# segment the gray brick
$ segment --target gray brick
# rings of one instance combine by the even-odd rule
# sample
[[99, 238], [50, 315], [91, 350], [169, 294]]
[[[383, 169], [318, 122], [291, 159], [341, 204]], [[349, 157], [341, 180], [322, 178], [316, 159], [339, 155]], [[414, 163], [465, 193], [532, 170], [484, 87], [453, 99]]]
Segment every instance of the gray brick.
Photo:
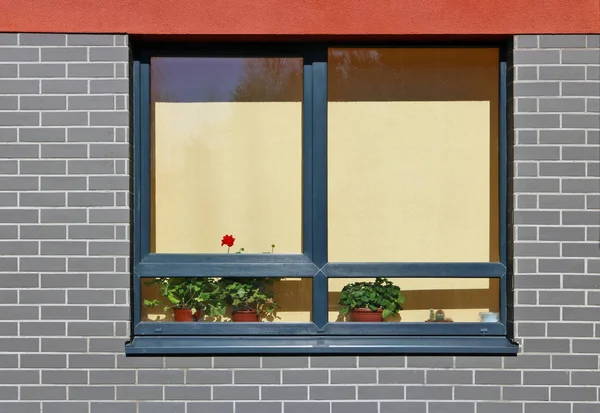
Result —
[[20, 265], [20, 271], [66, 271], [65, 258], [36, 257], [24, 257], [19, 259]]
[[45, 321], [41, 322], [20, 322], [20, 336], [64, 336], [66, 333], [66, 322], [52, 322]]
[[596, 64], [600, 63], [600, 57], [597, 51], [593, 50], [563, 50], [562, 53], [562, 64]]
[[523, 371], [523, 385], [569, 385], [569, 371]]
[[453, 402], [433, 402], [429, 403], [429, 413], [473, 413], [476, 406], [472, 403], [460, 402]]
[[39, 372], [34, 370], [3, 370], [2, 375], [0, 375], [0, 384], [39, 384]]
[[461, 385], [455, 387], [455, 393], [454, 398], [457, 400], [500, 400], [501, 392], [501, 387], [493, 386], [465, 386]]
[[43, 128], [19, 128], [19, 138], [20, 142], [60, 142], [65, 141], [65, 128], [50, 128], [47, 127]]
[[[86, 175], [91, 174], [115, 174], [114, 160], [74, 160], [72, 161], [68, 161], [68, 168], [69, 174], [82, 174]], [[105, 185], [101, 188], [95, 188], [98, 189], [105, 189], [109, 185]], [[95, 180], [94, 185], [97, 186]], [[115, 178], [111, 177], [107, 179]], [[106, 181], [102, 181], [103, 184]]]
[[529, 162], [520, 162], [518, 163], [517, 164], [517, 176], [522, 177], [533, 177], [538, 176], [538, 167], [537, 163]]
[[[583, 195], [539, 195], [539, 207], [542, 209], [583, 209], [585, 205], [585, 199]], [[549, 227], [543, 229], [555, 229]]]
[[597, 243], [562, 243], [562, 252], [563, 256], [570, 257], [600, 257], [600, 250]]
[[576, 259], [540, 259], [539, 264], [540, 272], [549, 273], [579, 273], [583, 272], [584, 266], [584, 261]]
[[87, 128], [68, 128], [68, 142], [111, 142], [115, 140], [114, 128], [102, 128], [91, 127]]
[[331, 407], [332, 407], [331, 413], [377, 413], [377, 402], [334, 402]]
[[118, 144], [94, 144], [90, 145], [90, 158], [129, 158], [130, 154], [129, 152], [130, 150], [129, 145], [120, 143]]
[[109, 400], [114, 400], [115, 396], [115, 388], [107, 386], [92, 386], [88, 387], [78, 386], [69, 386], [69, 400], [88, 400], [92, 401]]
[[114, 77], [115, 71], [114, 64], [106, 63], [72, 63], [67, 66], [68, 77], [73, 78], [110, 78]]
[[585, 35], [545, 35], [540, 37], [540, 48], [585, 48], [587, 44], [587, 40]]
[[[570, 275], [564, 278], [564, 288], [579, 289], [600, 289], [600, 276], [588, 275]], [[594, 268], [591, 268], [592, 261], [590, 261], [588, 272], [599, 272], [598, 270], [594, 271]]]
[[[165, 367], [168, 368], [211, 368], [212, 366], [212, 361], [210, 357], [197, 357], [193, 358], [187, 357], [166, 357], [165, 360]], [[229, 380], [224, 384], [231, 384], [231, 374]], [[119, 302], [119, 291], [117, 291], [117, 302]]]
[[87, 218], [87, 212], [85, 209], [69, 208], [56, 208], [52, 209], [45, 209], [41, 210], [41, 223], [81, 223], [86, 222]]
[[29, 64], [19, 64], [19, 76], [22, 78], [48, 78], [65, 77], [66, 71], [66, 66], [63, 64], [52, 64], [34, 63]]
[[26, 402], [20, 401], [22, 402], [0, 402], [0, 413], [14, 413], [19, 411], [24, 412], [36, 412], [41, 411], [40, 402]]
[[[1, 158], [39, 158], [39, 149], [37, 145], [27, 144], [3, 144], [2, 147]], [[24, 189], [36, 189], [34, 188], [28, 188], [21, 188]], [[17, 179], [15, 178], [9, 178], [12, 179]]]
[[[18, 234], [18, 226], [16, 225], [0, 225], [0, 239], [5, 239], [3, 240], [12, 239], [16, 239]], [[0, 199], [2, 199], [2, 194], [0, 194]]]
[[0, 177], [0, 191], [31, 190], [38, 190], [38, 179], [35, 177]]
[[[41, 352], [51, 352], [55, 353], [62, 352], [68, 353], [77, 352], [87, 352], [88, 347], [86, 339], [80, 338], [42, 338], [41, 343]], [[73, 373], [79, 373], [78, 371]]]
[[[5, 304], [16, 304], [18, 301], [18, 291], [15, 289], [11, 290], [0, 290], [0, 303]], [[9, 323], [9, 325], [14, 325], [14, 323]]]
[[214, 402], [187, 402], [187, 413], [204, 413], [208, 412], [213, 413], [234, 413], [234, 404], [231, 402]]
[[517, 108], [516, 112], [526, 112], [524, 113], [531, 112], [537, 112], [538, 110], [538, 105], [537, 98], [522, 98], [518, 100], [517, 101]]
[[259, 400], [259, 386], [214, 386], [213, 389], [213, 400]]
[[125, 47], [95, 47], [90, 49], [90, 61], [127, 61], [129, 58], [129, 49]]
[[587, 66], [586, 75], [586, 79], [589, 80], [600, 80], [600, 66]]
[[18, 43], [18, 34], [16, 33], [1, 33], [0, 36], [0, 45], [17, 45]]
[[[0, 336], [15, 336], [19, 335], [18, 332], [18, 323], [14, 322], [0, 322]], [[3, 304], [15, 304], [17, 300], [5, 300], [6, 297], [1, 297], [3, 298], [0, 302]]]
[[[514, 85], [514, 97], [523, 97], [554, 96], [559, 96], [559, 82], [519, 82]], [[515, 126], [518, 127], [516, 122], [515, 120]]]
[[473, 384], [473, 377], [472, 372], [466, 371], [450, 371], [436, 370], [432, 370], [427, 372], [427, 376], [426, 378], [427, 384]]
[[211, 386], [165, 386], [165, 400], [211, 400]]
[[91, 402], [91, 413], [137, 413], [137, 403], [130, 402]]
[[189, 384], [233, 384], [233, 378], [232, 371], [222, 370], [189, 370], [187, 372], [186, 383]]
[[[40, 88], [39, 84], [39, 80], [6, 80], [0, 79], [0, 94], [38, 94]], [[9, 122], [8, 126], [18, 126], [16, 125], [11, 125]], [[0, 55], [3, 53], [0, 49]]]
[[87, 274], [65, 274], [59, 273], [57, 274], [41, 274], [41, 284], [43, 288], [70, 288], [87, 287]]
[[138, 373], [138, 384], [176, 384], [180, 383], [182, 384], [185, 382], [184, 377], [184, 372], [176, 370], [140, 370]]
[[556, 307], [545, 307], [539, 306], [527, 307], [523, 306], [515, 308], [515, 319], [521, 321], [519, 320], [532, 321], [537, 321], [560, 320], [560, 308]]
[[[283, 384], [324, 384], [328, 383], [329, 379], [329, 372], [326, 370], [290, 370], [286, 371], [283, 371]], [[237, 371], [236, 376], [237, 378]]]
[[[88, 84], [86, 80], [73, 80], [49, 79], [45, 79], [41, 81], [41, 87], [42, 93], [49, 94], [83, 94], [88, 93]], [[31, 93], [38, 93], [36, 89], [36, 92]]]
[[589, 291], [587, 292], [588, 296], [588, 304], [591, 305], [600, 305], [600, 291]]
[[0, 112], [0, 126], [35, 126], [39, 125], [39, 114], [32, 112]]
[[68, 193], [68, 206], [73, 207], [82, 207], [105, 206], [114, 206], [114, 195], [111, 193], [78, 192], [77, 192], [75, 193]]
[[132, 400], [136, 401], [143, 400], [163, 400], [163, 387], [159, 386], [146, 386], [136, 385], [134, 386], [117, 386], [117, 395], [116, 400]]
[[112, 338], [89, 338], [89, 351], [92, 353], [115, 353], [123, 351], [123, 338], [119, 337]]
[[600, 163], [588, 163], [587, 166], [587, 176], [591, 176], [598, 177], [600, 176]]
[[540, 304], [559, 305], [585, 305], [585, 293], [582, 291], [540, 291], [539, 294]]
[[[560, 127], [561, 117], [559, 114], [518, 114], [514, 116], [514, 128], [556, 128]], [[584, 115], [562, 115], [563, 119], [569, 116], [586, 116]], [[554, 96], [556, 92], [549, 92], [545, 96]], [[579, 124], [570, 127], [583, 127]], [[535, 92], [528, 92], [529, 95]], [[540, 91], [538, 96], [542, 96]]]
[[540, 240], [549, 241], [570, 241], [585, 240], [585, 228], [577, 227], [568, 227], [543, 227], [539, 228], [539, 234]]
[[539, 80], [585, 80], [585, 66], [539, 66]]
[[517, 327], [518, 332], [520, 337], [546, 337], [546, 326], [542, 323], [524, 323], [520, 322]]
[[[15, 256], [15, 258], [10, 258], [0, 257], [0, 272], [13, 271], [17, 271], [18, 265], [18, 260]], [[6, 280], [4, 279], [2, 281], [3, 284], [6, 284]], [[3, 278], [6, 278], [5, 274], [4, 276], [3, 274]]]
[[[572, 383], [574, 385], [593, 385], [597, 386], [600, 385], [600, 372], [596, 371], [575, 371], [571, 373]], [[559, 383], [562, 384], [569, 384], [567, 383]]]
[[600, 128], [600, 117], [595, 114], [563, 114], [562, 117], [562, 123], [564, 127], [573, 128]]
[[16, 64], [0, 64], [0, 78], [16, 78], [18, 75], [18, 65]]
[[261, 392], [261, 400], [308, 400], [308, 388], [305, 386], [263, 386]]
[[113, 321], [120, 320], [129, 320], [130, 316], [130, 310], [129, 306], [90, 306], [90, 320], [109, 320]]
[[107, 225], [70, 225], [68, 229], [68, 239], [114, 239], [114, 227]]
[[0, 313], [0, 320], [35, 320], [39, 319], [38, 307], [29, 306], [25, 307], [21, 306], [6, 306]]
[[62, 144], [41, 144], [41, 153], [42, 157], [47, 158], [87, 158], [87, 145], [83, 144], [74, 144], [72, 143]]
[[82, 320], [87, 319], [87, 307], [81, 306], [67, 305], [69, 306], [45, 306], [41, 307], [41, 315], [42, 320]]
[[562, 158], [564, 160], [582, 160], [597, 161], [600, 157], [600, 152], [597, 147], [583, 146], [578, 147], [574, 146], [574, 147], [563, 147]]
[[308, 412], [313, 413], [330, 413], [330, 407], [329, 403], [323, 402], [285, 402], [284, 405], [284, 413], [304, 413]]
[[46, 112], [42, 114], [42, 126], [69, 126], [88, 125], [88, 114], [85, 112]]
[[452, 387], [448, 386], [406, 386], [406, 400], [452, 400]]
[[166, 412], [179, 413], [185, 413], [185, 403], [175, 402], [145, 402], [139, 404], [138, 409], [138, 413], [162, 413]]
[[[90, 217], [90, 223], [129, 223], [129, 209], [121, 208], [123, 209], [93, 209], [89, 211]], [[217, 367], [217, 359], [215, 359], [215, 367]], [[241, 367], [253, 367], [251, 366], [245, 366], [238, 366]]]
[[576, 130], [561, 129], [559, 130], [540, 130], [540, 144], [543, 145], [561, 144], [572, 145], [578, 144], [581, 145], [585, 144], [585, 130]]
[[[524, 340], [524, 344], [523, 347], [525, 351], [529, 352], [548, 353], [546, 352], [563, 353], [568, 353], [570, 350], [570, 345], [569, 340], [565, 339], [558, 339], [530, 338]], [[510, 384], [517, 384], [515, 383], [507, 383]]]
[[90, 81], [90, 93], [95, 94], [117, 94], [115, 93], [125, 94], [129, 92], [129, 81], [126, 79], [97, 79]]
[[89, 178], [89, 186], [90, 190], [129, 190], [130, 180], [129, 176], [121, 176], [99, 177], [93, 177], [93, 176]]
[[63, 369], [67, 367], [66, 359], [66, 355], [58, 354], [22, 354], [21, 357], [21, 368], [34, 368], [46, 369], [44, 368], [53, 369]]
[[600, 219], [600, 212], [596, 211], [565, 211], [561, 213], [563, 218], [562, 223], [564, 225], [597, 225]]
[[38, 221], [38, 214], [37, 210], [31, 209], [0, 209], [0, 222], [5, 223], [34, 223]]
[[537, 242], [529, 243], [523, 242], [519, 242], [514, 244], [514, 255], [517, 257], [550, 257], [559, 256], [560, 252], [560, 244], [556, 243], [535, 243]]
[[[44, 192], [42, 193], [20, 193], [19, 200], [20, 206], [32, 206], [55, 207], [62, 207], [66, 206], [65, 195], [64, 193], [54, 193]], [[50, 165], [47, 167], [55, 167], [55, 165]], [[37, 164], [36, 168], [40, 166]], [[62, 166], [64, 168], [64, 162]]]
[[571, 307], [563, 307], [563, 320], [568, 321], [596, 321], [600, 320], [600, 308], [591, 307], [587, 308]]
[[0, 400], [18, 400], [18, 389], [20, 389], [16, 386], [3, 386], [1, 387], [0, 388]]
[[436, 358], [428, 357], [407, 357], [407, 367], [415, 367], [420, 368], [420, 367], [443, 368], [449, 368], [453, 367], [453, 357], [434, 357]]
[[[573, 351], [576, 353], [585, 353], [600, 354], [600, 340], [594, 339], [573, 339]], [[593, 362], [591, 358], [590, 357], [590, 362]]]
[[527, 161], [542, 160], [556, 160], [560, 159], [560, 148], [553, 146], [537, 146], [533, 147], [527, 146], [519, 146], [514, 148], [514, 159], [517, 160]]
[[0, 347], [3, 353], [19, 352], [38, 352], [39, 350], [38, 338], [26, 338], [0, 337]]
[[[562, 179], [562, 191], [566, 193], [596, 193], [600, 192], [600, 183], [597, 178], [584, 178], [580, 179]], [[581, 176], [585, 175], [585, 168], [583, 168], [583, 173]]]
[[362, 384], [377, 383], [377, 370], [332, 370], [330, 374], [331, 376], [331, 384]]
[[[65, 161], [34, 160], [30, 160], [26, 161], [24, 160], [20, 162], [20, 173], [24, 175], [41, 175], [45, 174], [52, 175], [58, 175], [66, 173], [66, 165]], [[34, 196], [43, 196], [46, 194], [22, 194], [20, 198], [23, 198], [23, 195]], [[64, 204], [64, 194], [60, 194], [62, 195], [63, 202]]]
[[[585, 96], [596, 97], [600, 96], [600, 83], [596, 82], [564, 82], [562, 85], [562, 96]], [[586, 110], [581, 110], [582, 113]]]
[[20, 292], [19, 300], [20, 304], [65, 304], [65, 292], [60, 290], [24, 290]]
[[0, 47], [0, 62], [32, 62], [39, 61], [39, 52], [40, 52], [38, 48], [29, 48], [7, 47]]
[[89, 247], [90, 255], [101, 256], [113, 256], [117, 255], [128, 256], [130, 253], [130, 243], [127, 241], [113, 241], [111, 242], [90, 242]]
[[[68, 336], [82, 336], [86, 337], [91, 336], [113, 336], [114, 332], [113, 323], [95, 322], [91, 322], [88, 321], [84, 322], [68, 322]], [[71, 295], [71, 291], [69, 291], [69, 298]]]
[[281, 402], [237, 402], [235, 405], [235, 413], [281, 413]]
[[90, 126], [125, 126], [129, 125], [129, 113], [126, 111], [113, 111], [109, 112], [90, 112]]
[[115, 355], [84, 354], [69, 354], [69, 368], [74, 369], [85, 369], [108, 368], [115, 368]]
[[115, 102], [113, 96], [106, 96], [75, 96], [69, 97], [68, 106], [69, 104], [69, 110], [110, 110], [115, 108]]
[[516, 387], [508, 386], [503, 387], [503, 400], [518, 401], [547, 401], [549, 398], [549, 389], [545, 387], [522, 387], [520, 386]]
[[522, 413], [523, 409], [522, 404], [518, 403], [514, 403], [504, 402], [500, 403], [496, 402], [488, 403], [490, 402], [484, 402], [480, 403], [477, 403], [477, 412], [480, 413]]
[[18, 97], [14, 96], [0, 96], [0, 110], [14, 110], [18, 109]]
[[9, 368], [17, 368], [19, 359], [18, 361], [19, 356], [16, 354], [0, 354], [0, 367], [4, 369]]
[[234, 384], [281, 384], [281, 372], [278, 370], [236, 370], [234, 374]]
[[[113, 290], [98, 290], [86, 289], [84, 290], [69, 290], [67, 294], [68, 294], [68, 302], [71, 304], [112, 304], [114, 301], [113, 294]], [[112, 325], [112, 323], [108, 323], [108, 325]], [[95, 328], [99, 328], [98, 324]]]
[[515, 133], [517, 138], [517, 143], [520, 145], [534, 145], [538, 144], [538, 130], [517, 130], [513, 132]]
[[504, 371], [480, 370], [475, 372], [475, 384], [489, 384], [502, 385], [517, 384], [521, 384], [521, 373], [518, 371]]
[[[502, 364], [502, 359], [498, 357], [476, 357], [463, 356], [455, 358], [455, 364], [456, 368], [501, 368]], [[419, 382], [424, 384], [424, 381]], [[380, 373], [380, 379], [381, 377], [381, 371]]]
[[20, 106], [21, 110], [66, 110], [66, 98], [62, 96], [22, 96], [20, 99]]
[[126, 273], [119, 274], [105, 273], [98, 273], [91, 277], [90, 276], [89, 287], [92, 288], [129, 288], [130, 284], [129, 275]]
[[513, 187], [515, 192], [559, 192], [560, 184], [560, 179], [550, 179], [534, 178], [530, 179], [526, 178], [515, 178], [513, 181]]
[[0, 255], [22, 255], [20, 256], [29, 255], [38, 255], [39, 251], [38, 250], [37, 242], [31, 241], [0, 241]]
[[[579, 163], [568, 162], [564, 163], [540, 163], [540, 176], [554, 176], [558, 177], [575, 176], [585, 176], [586, 170], [585, 163]], [[568, 192], [576, 192], [578, 191], [566, 190], [563, 185], [563, 191]], [[578, 182], [581, 180], [566, 180], [565, 182], [574, 181]], [[600, 190], [600, 185], [598, 185], [597, 190]]]
[[41, 60], [44, 61], [64, 62], [75, 61], [87, 61], [87, 48], [83, 47], [57, 47], [55, 48], [41, 48]]
[[[25, 288], [32, 287], [37, 288], [39, 285], [39, 278], [37, 274], [26, 274], [21, 272], [21, 273], [11, 274], [3, 273], [0, 278], [0, 286], [3, 288]], [[17, 265], [17, 258], [0, 258], [0, 271], [16, 271]]]
[[572, 413], [596, 413], [598, 404], [596, 403], [574, 403], [573, 405], [573, 409]]
[[298, 356], [269, 356], [263, 358], [262, 365], [265, 368], [301, 368], [308, 367], [308, 357]]
[[356, 399], [356, 386], [341, 386], [328, 385], [324, 386], [309, 386], [310, 396], [310, 400], [352, 400]]
[[557, 50], [548, 50], [532, 51], [516, 50], [513, 54], [514, 64], [518, 65], [523, 64], [560, 64], [560, 52]]
[[98, 35], [94, 34], [69, 34], [67, 37], [67, 45], [72, 46], [112, 46], [114, 41], [112, 36], [102, 34]]
[[20, 239], [32, 239], [36, 240], [45, 239], [66, 239], [66, 226], [62, 225], [21, 225], [20, 230]]
[[404, 399], [404, 388], [399, 386], [388, 386], [375, 385], [371, 386], [358, 386], [357, 391], [357, 395], [359, 400], [383, 400]]
[[596, 401], [597, 399], [596, 389], [589, 387], [576, 387], [573, 386], [569, 387], [551, 387], [551, 401]]
[[0, 160], [0, 174], [6, 175], [11, 174], [15, 174], [16, 176], [18, 169], [18, 160]]

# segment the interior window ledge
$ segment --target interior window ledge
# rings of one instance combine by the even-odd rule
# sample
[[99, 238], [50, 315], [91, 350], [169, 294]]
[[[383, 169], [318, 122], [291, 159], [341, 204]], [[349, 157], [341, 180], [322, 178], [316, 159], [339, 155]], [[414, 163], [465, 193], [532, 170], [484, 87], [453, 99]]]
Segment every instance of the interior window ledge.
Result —
[[263, 336], [245, 337], [171, 336], [138, 336], [125, 345], [126, 356], [202, 355], [223, 354], [259, 354], [263, 355], [274, 354], [397, 354], [416, 354], [425, 355], [434, 354], [457, 355], [517, 355], [519, 346], [507, 337], [464, 337], [433, 336], [427, 337], [351, 336], [333, 337]]

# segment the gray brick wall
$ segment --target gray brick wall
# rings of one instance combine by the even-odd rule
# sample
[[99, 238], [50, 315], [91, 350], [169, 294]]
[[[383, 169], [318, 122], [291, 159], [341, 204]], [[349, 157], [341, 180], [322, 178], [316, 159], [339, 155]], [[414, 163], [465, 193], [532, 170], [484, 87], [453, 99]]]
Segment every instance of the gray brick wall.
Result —
[[599, 182], [600, 138], [600, 36], [516, 36], [511, 68], [511, 134], [514, 140], [514, 245], [515, 331], [524, 352], [516, 358], [480, 357], [268, 357], [124, 358], [123, 345], [128, 338], [129, 301], [128, 244], [129, 224], [128, 38], [120, 35], [68, 35], [0, 34], [0, 319], [0, 413], [149, 413], [153, 412], [196, 413], [404, 413], [598, 413], [600, 386], [600, 186]]

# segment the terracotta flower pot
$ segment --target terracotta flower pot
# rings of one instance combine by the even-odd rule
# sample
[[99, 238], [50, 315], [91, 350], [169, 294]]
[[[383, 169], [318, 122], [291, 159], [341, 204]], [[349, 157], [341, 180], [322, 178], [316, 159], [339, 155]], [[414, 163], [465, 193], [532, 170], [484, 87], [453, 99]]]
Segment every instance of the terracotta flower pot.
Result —
[[373, 311], [368, 308], [356, 308], [351, 310], [350, 317], [351, 321], [358, 322], [383, 322], [383, 317], [382, 315], [383, 311], [381, 308], [376, 311]]
[[174, 320], [177, 322], [193, 322], [194, 320], [191, 309], [181, 308], [174, 308]]
[[259, 317], [256, 311], [257, 310], [241, 310], [237, 311], [233, 311], [232, 314], [232, 321], [235, 322], [257, 322], [259, 321]]

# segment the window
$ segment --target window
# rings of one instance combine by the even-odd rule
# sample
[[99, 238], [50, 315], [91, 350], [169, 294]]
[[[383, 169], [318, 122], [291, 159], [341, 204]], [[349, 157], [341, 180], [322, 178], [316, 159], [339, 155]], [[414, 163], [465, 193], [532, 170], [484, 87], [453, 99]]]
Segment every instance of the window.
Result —
[[[126, 347], [126, 354], [327, 353], [515, 354], [518, 348], [508, 337], [507, 217], [506, 65], [499, 46], [460, 47], [274, 44], [207, 44], [141, 50], [134, 63], [134, 170], [133, 339]], [[372, 287], [384, 296], [365, 313], [380, 322], [357, 321], [350, 308], [364, 303], [364, 293], [349, 290]], [[383, 312], [370, 311], [381, 305]]]

